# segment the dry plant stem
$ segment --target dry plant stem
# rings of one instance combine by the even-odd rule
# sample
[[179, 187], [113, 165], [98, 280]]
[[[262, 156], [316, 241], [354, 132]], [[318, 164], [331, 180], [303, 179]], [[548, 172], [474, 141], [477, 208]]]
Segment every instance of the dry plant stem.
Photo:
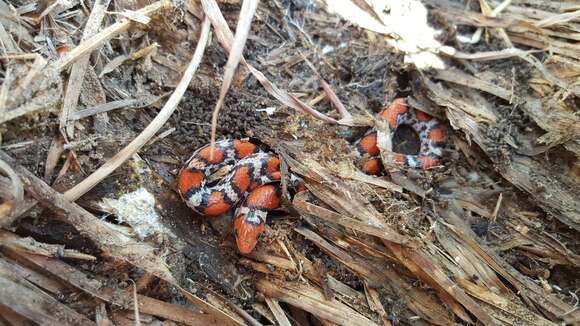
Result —
[[[210, 149], [214, 147], [215, 143], [218, 115], [230, 86], [236, 70], [242, 56], [243, 51], [248, 36], [251, 23], [259, 2], [259, 0], [244, 0], [242, 5], [234, 39], [229, 54], [228, 60], [225, 67], [224, 78], [220, 91], [220, 95], [212, 114], [211, 133]], [[210, 159], [213, 159], [213, 151], [210, 151]]]
[[536, 23], [535, 22], [535, 26], [540, 27], [549, 27], [555, 25], [566, 23], [566, 22], [571, 21], [580, 17], [580, 10], [577, 10], [573, 12], [569, 12], [556, 15], [546, 18]]
[[[160, 257], [154, 253], [154, 248], [143, 242], [138, 242], [111, 228], [104, 222], [94, 216], [76, 204], [65, 199], [63, 195], [57, 192], [29, 171], [17, 164], [15, 160], [0, 150], [0, 158], [13, 166], [15, 171], [22, 180], [27, 191], [32, 194], [41, 202], [58, 212], [63, 212], [67, 221], [81, 233], [93, 240], [98, 247], [102, 250], [104, 255], [127, 262], [146, 271], [151, 274], [178, 288], [185, 297], [205, 311], [215, 316], [229, 325], [235, 324], [232, 317], [182, 288], [177, 283]], [[63, 271], [54, 275], [67, 275]], [[42, 257], [37, 255], [33, 257]]]
[[[178, 305], [169, 303], [146, 296], [138, 294], [134, 291], [135, 287], [131, 290], [109, 288], [90, 278], [90, 277], [74, 267], [54, 258], [44, 257], [21, 251], [9, 244], [5, 250], [11, 257], [17, 256], [18, 261], [22, 261], [28, 266], [50, 276], [55, 276], [49, 280], [56, 280], [80, 290], [93, 297], [106, 302], [115, 307], [125, 308], [142, 313], [159, 317], [173, 321], [181, 324], [190, 325], [212, 325], [217, 324], [217, 318], [211, 315], [194, 313], [191, 309]], [[59, 292], [71, 291], [68, 287]], [[25, 277], [30, 272], [25, 271], [22, 273]], [[12, 237], [17, 238], [14, 234]]]
[[323, 294], [318, 288], [305, 284], [293, 283], [262, 279], [257, 282], [256, 286], [258, 290], [268, 296], [290, 304], [323, 319], [342, 325], [365, 326], [377, 324], [346, 305], [336, 300], [326, 300]]
[[[91, 56], [88, 54], [78, 59], [79, 60], [73, 64], [66, 89], [63, 105], [60, 116], [60, 127], [61, 131], [65, 137], [73, 137], [73, 125], [69, 120], [69, 115], [76, 109], [86, 70]], [[111, 0], [96, 0], [85, 27], [81, 40], [81, 44], [89, 38], [97, 33], [100, 26], [105, 15], [105, 11]]]
[[557, 324], [546, 319], [539, 315], [511, 302], [505, 298], [492, 292], [486, 288], [478, 285], [466, 279], [458, 278], [457, 281], [469, 294], [488, 304], [493, 306], [503, 311], [508, 314], [516, 314], [526, 319], [522, 320], [526, 325], [548, 326], [557, 325]]
[[77, 199], [91, 189], [121, 165], [134, 154], [152, 138], [166, 122], [175, 110], [184, 93], [192, 79], [201, 61], [202, 57], [210, 36], [210, 23], [208, 17], [203, 21], [202, 31], [199, 40], [191, 61], [177, 87], [164, 106], [153, 120], [135, 139], [112, 158], [83, 181], [71, 189], [64, 193], [65, 198], [72, 201]]
[[509, 48], [497, 51], [487, 51], [471, 53], [467, 53], [459, 51], [449, 47], [442, 47], [440, 51], [444, 54], [451, 56], [458, 59], [463, 59], [475, 61], [488, 61], [504, 59], [514, 57], [519, 57], [524, 58], [530, 54], [542, 52], [542, 50], [523, 50], [516, 48]]
[[[120, 33], [127, 30], [132, 25], [132, 20], [126, 18], [106, 28], [99, 33], [91, 37], [84, 41], [64, 56], [59, 59], [52, 64], [52, 67], [58, 71], [62, 71], [70, 65], [93, 51], [105, 42]], [[170, 7], [172, 5], [170, 0], [160, 0], [139, 10], [138, 14], [149, 16], [161, 9]]]
[[267, 297], [265, 299], [267, 304], [279, 325], [282, 326], [290, 326], [292, 325], [288, 319], [284, 311], [279, 304], [278, 300]]
[[186, 299], [199, 306], [205, 311], [216, 316], [223, 323], [220, 325], [242, 325], [243, 320], [241, 316], [232, 316], [220, 309], [192, 294], [178, 285], [176, 284], [172, 284], [181, 291], [181, 293]]
[[352, 120], [352, 116], [341, 101], [340, 100], [336, 94], [325, 80], [320, 77], [320, 80], [321, 84], [329, 99], [334, 105], [340, 114], [342, 118], [342, 120], [347, 121], [348, 121]]
[[109, 227], [106, 222], [102, 221], [87, 211], [76, 204], [71, 202], [25, 168], [17, 164], [17, 161], [4, 152], [0, 150], [0, 158], [10, 164], [21, 180], [27, 192], [32, 194], [39, 202], [50, 207], [57, 212], [61, 212], [56, 216], [62, 216], [81, 233], [92, 239], [95, 243], [103, 252], [103, 254], [132, 264], [138, 266], [163, 279], [173, 281], [173, 278], [159, 257], [154, 254], [154, 248], [144, 242], [139, 242]]
[[392, 230], [386, 229], [381, 226], [374, 225], [356, 220], [352, 218], [345, 217], [340, 214], [328, 209], [309, 203], [299, 196], [297, 196], [293, 202], [293, 206], [300, 212], [304, 214], [310, 214], [333, 223], [336, 223], [343, 226], [387, 240], [399, 243], [411, 247], [416, 245], [408, 238], [401, 236], [395, 236]]
[[18, 314], [27, 318], [27, 321], [32, 321], [37, 324], [42, 325], [95, 325], [95, 323], [70, 308], [66, 306], [37, 287], [2, 268], [2, 273], [0, 273], [0, 305], [8, 307]]
[[341, 116], [342, 120], [347, 121], [352, 121], [352, 116], [340, 100], [336, 94], [314, 66], [306, 57], [305, 55], [301, 53], [301, 57], [310, 68], [318, 77], [323, 88], [328, 98], [336, 108]]
[[139, 304], [136, 285], [133, 281], [133, 292], [132, 290], [133, 298], [133, 305], [135, 321], [136, 326], [141, 326], [140, 316], [139, 309]]
[[[285, 91], [278, 88], [266, 78], [264, 74], [246, 62], [242, 55], [241, 61], [249, 70], [265, 89], [271, 95], [283, 104], [287, 106], [311, 115], [323, 121], [334, 124], [338, 123], [336, 120], [321, 113], [315, 110], [292, 95]], [[229, 52], [232, 46], [234, 38], [233, 34], [229, 28], [215, 0], [201, 0], [205, 14], [210, 18], [217, 38], [223, 48]]]
[[37, 256], [55, 257], [62, 258], [68, 258], [91, 261], [95, 261], [96, 257], [76, 251], [72, 249], [65, 249], [65, 245], [59, 245], [42, 243], [30, 238], [21, 238], [7, 231], [0, 230], [0, 242], [4, 246], [8, 246], [15, 249], [15, 250], [22, 251], [33, 254]]
[[232, 302], [224, 299], [227, 304], [228, 307], [237, 313], [247, 322], [252, 326], [265, 326], [262, 324], [253, 317], [245, 310], [239, 307]]

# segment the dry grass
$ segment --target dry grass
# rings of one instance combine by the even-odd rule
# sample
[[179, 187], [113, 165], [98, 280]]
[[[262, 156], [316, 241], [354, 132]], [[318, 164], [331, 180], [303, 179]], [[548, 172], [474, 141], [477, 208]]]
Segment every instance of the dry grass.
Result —
[[[567, 1], [470, 1], [394, 0], [295, 2], [243, 0], [204, 0], [141, 2], [115, 0], [34, 2], [0, 3], [0, 324], [142, 325], [166, 322], [189, 325], [381, 325], [426, 323], [440, 325], [456, 323], [550, 325], [580, 323], [578, 304], [580, 205], [579, 49], [580, 7]], [[258, 109], [275, 112], [245, 132], [267, 144], [281, 157], [283, 174], [291, 172], [304, 178], [308, 191], [288, 200], [280, 217], [271, 220], [256, 252], [242, 258], [232, 250], [229, 217], [211, 220], [212, 229], [191, 214], [175, 194], [175, 173], [196, 139], [181, 130], [198, 128], [215, 142], [221, 122], [232, 113], [238, 126], [252, 120]], [[387, 162], [397, 142], [380, 121], [374, 121], [371, 113], [397, 96], [407, 96], [410, 106], [440, 118], [449, 127], [445, 161], [430, 171], [403, 170]], [[155, 198], [155, 210], [164, 231], [144, 238], [103, 208], [102, 202], [137, 190], [144, 190]], [[377, 126], [387, 173], [379, 178], [359, 172], [352, 148], [343, 138], [356, 138], [356, 127]], [[205, 119], [201, 125], [186, 118], [197, 114]], [[252, 113], [236, 109], [251, 101]], [[207, 107], [214, 110], [211, 116], [200, 113]]]

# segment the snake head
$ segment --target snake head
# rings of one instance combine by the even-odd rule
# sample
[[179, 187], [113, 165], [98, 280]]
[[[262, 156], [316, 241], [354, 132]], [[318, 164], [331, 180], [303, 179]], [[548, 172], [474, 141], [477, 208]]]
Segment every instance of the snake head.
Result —
[[236, 237], [236, 241], [238, 249], [241, 254], [248, 254], [252, 252], [257, 243], [259, 237], [265, 228], [265, 222], [259, 217], [260, 213], [258, 210], [250, 209], [251, 210], [237, 216], [234, 222], [234, 226]]

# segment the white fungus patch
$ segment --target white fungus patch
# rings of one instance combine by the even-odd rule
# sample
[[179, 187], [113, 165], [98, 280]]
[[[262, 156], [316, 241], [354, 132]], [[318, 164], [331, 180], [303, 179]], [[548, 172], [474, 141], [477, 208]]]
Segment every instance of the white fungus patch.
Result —
[[153, 195], [144, 188], [140, 188], [135, 191], [123, 195], [118, 199], [104, 198], [101, 205], [105, 210], [115, 214], [121, 223], [125, 223], [131, 226], [137, 236], [141, 239], [146, 238], [154, 234], [166, 234], [171, 232], [161, 223], [160, 217], [155, 210], [155, 199]]

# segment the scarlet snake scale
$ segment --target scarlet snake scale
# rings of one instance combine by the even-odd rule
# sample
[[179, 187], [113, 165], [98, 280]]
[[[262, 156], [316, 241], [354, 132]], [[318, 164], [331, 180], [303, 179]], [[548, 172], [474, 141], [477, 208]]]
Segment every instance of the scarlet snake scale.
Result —
[[[276, 209], [280, 206], [280, 186], [273, 184], [281, 180], [280, 161], [275, 154], [265, 152], [252, 142], [245, 140], [223, 140], [216, 143], [213, 148], [208, 144], [196, 150], [179, 173], [178, 182], [179, 193], [188, 206], [200, 214], [210, 217], [219, 216], [235, 208], [234, 227], [238, 250], [244, 255], [252, 251], [265, 227], [267, 212]], [[392, 163], [412, 168], [428, 169], [439, 164], [446, 135], [436, 119], [420, 111], [407, 107], [404, 99], [399, 98], [379, 113], [379, 119], [387, 119], [392, 136], [400, 125], [408, 125], [418, 134], [421, 145], [419, 155], [394, 154]], [[377, 145], [377, 130], [373, 128], [355, 143], [358, 155], [365, 157], [361, 163], [361, 170], [367, 174], [378, 175], [381, 171], [381, 164], [379, 158], [379, 149]], [[211, 186], [208, 182], [208, 177], [227, 165], [233, 165], [230, 171], [221, 179]], [[291, 176], [291, 182], [298, 192], [303, 190], [295, 176]]]

